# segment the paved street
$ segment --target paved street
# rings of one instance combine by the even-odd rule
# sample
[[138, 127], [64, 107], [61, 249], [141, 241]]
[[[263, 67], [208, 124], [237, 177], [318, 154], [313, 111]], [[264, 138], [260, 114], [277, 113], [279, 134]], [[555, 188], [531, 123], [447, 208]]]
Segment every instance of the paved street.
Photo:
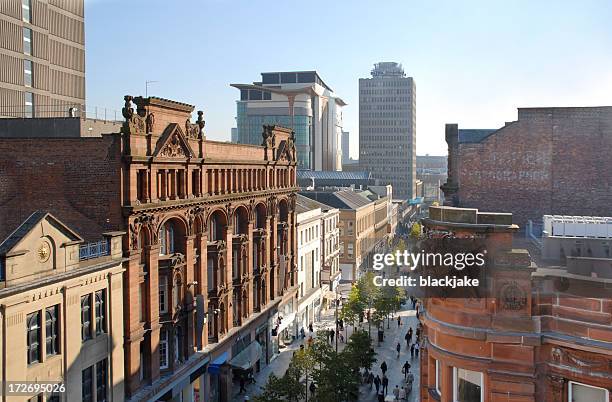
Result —
[[[404, 309], [397, 313], [401, 316], [402, 325], [398, 328], [396, 316], [390, 322], [389, 330], [385, 321], [385, 340], [377, 347], [376, 330], [372, 327], [372, 337], [374, 349], [377, 353], [377, 360], [372, 367], [374, 375], [378, 375], [382, 378], [380, 364], [385, 360], [388, 367], [387, 376], [389, 380], [389, 395], [392, 395], [392, 391], [395, 385], [401, 386], [404, 382], [404, 375], [401, 368], [407, 359], [412, 366], [411, 372], [414, 376], [413, 389], [406, 401], [415, 402], [419, 400], [418, 390], [419, 378], [418, 358], [410, 359], [410, 352], [406, 345], [404, 337], [410, 325], [415, 330], [418, 322], [415, 316], [415, 311], [411, 310], [408, 302]], [[282, 376], [287, 369], [294, 351], [299, 348], [301, 341], [297, 341], [284, 349], [277, 358], [256, 375], [256, 383], [248, 385], [246, 395], [257, 395], [260, 391], [260, 387], [266, 384], [269, 374], [273, 373], [278, 376]], [[334, 327], [334, 310], [330, 309], [322, 315], [321, 320], [314, 325], [315, 333], [321, 329]], [[361, 385], [359, 401], [377, 401], [374, 386], [371, 390], [369, 385]], [[233, 401], [243, 401], [245, 394], [239, 395], [236, 387]], [[397, 358], [396, 346], [399, 341], [401, 346], [400, 359]], [[350, 336], [353, 328], [346, 328], [346, 335]], [[342, 350], [345, 345], [339, 342], [339, 349]], [[361, 326], [367, 331], [367, 322]], [[413, 342], [415, 337], [413, 334]]]

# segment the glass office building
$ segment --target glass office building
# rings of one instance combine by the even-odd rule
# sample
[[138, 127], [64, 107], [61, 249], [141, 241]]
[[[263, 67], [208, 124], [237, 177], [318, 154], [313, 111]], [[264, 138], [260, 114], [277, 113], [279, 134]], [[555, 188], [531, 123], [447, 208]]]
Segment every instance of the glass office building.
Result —
[[294, 129], [299, 169], [324, 170], [341, 170], [341, 146], [342, 116], [341, 109], [345, 104], [320, 78], [316, 72], [286, 72], [262, 73], [262, 81], [251, 84], [231, 84], [240, 91], [240, 98], [237, 102], [237, 124], [236, 141], [240, 143], [259, 145], [262, 141], [262, 125], [279, 125]]

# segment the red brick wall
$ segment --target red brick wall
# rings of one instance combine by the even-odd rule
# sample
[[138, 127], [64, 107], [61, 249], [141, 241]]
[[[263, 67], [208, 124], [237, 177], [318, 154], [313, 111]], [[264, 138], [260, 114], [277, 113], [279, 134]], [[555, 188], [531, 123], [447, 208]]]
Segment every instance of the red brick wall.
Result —
[[37, 209], [49, 211], [68, 226], [74, 229], [87, 240], [100, 240], [102, 231], [121, 229], [122, 223], [120, 200], [120, 144], [117, 136], [105, 136], [104, 138], [46, 139], [0, 139], [0, 187], [0, 242]]
[[459, 185], [459, 202], [461, 207], [474, 207], [484, 211], [512, 212], [514, 216], [514, 222], [523, 226], [528, 219], [539, 220], [545, 214], [612, 216], [612, 107], [595, 108], [573, 108], [519, 109], [519, 120], [507, 125], [480, 142], [473, 144], [459, 143], [457, 172]]

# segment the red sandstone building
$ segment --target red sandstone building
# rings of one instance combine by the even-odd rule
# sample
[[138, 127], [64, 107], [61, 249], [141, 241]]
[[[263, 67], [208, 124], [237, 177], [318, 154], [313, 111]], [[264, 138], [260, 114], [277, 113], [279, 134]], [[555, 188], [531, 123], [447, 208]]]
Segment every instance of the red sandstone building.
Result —
[[[478, 210], [446, 207], [430, 207], [430, 217], [423, 220], [425, 235], [458, 238], [482, 238], [490, 256], [489, 296], [480, 298], [426, 298], [422, 320], [424, 327], [423, 352], [421, 356], [421, 400], [448, 402], [608, 402], [612, 401], [612, 279], [612, 259], [576, 256], [568, 257], [566, 266], [551, 266], [539, 261], [535, 251], [532, 257], [526, 249], [513, 249], [513, 235], [518, 229], [510, 214], [483, 213]], [[597, 239], [606, 244], [609, 250], [611, 239]], [[564, 238], [564, 242], [577, 240]]]
[[296, 155], [293, 132], [277, 126], [264, 126], [261, 146], [240, 145], [205, 140], [202, 111], [195, 124], [190, 121], [193, 106], [160, 98], [127, 97], [123, 113], [126, 120], [121, 133], [104, 135], [99, 138], [43, 138], [16, 138], [0, 140], [0, 151], [7, 156], [0, 164], [0, 235], [37, 209], [50, 209], [60, 219], [80, 232], [86, 240], [111, 229], [124, 231], [125, 267], [124, 281], [125, 389], [129, 400], [170, 400], [223, 401], [231, 399], [233, 375], [241, 371], [258, 370], [278, 352], [276, 337], [284, 315], [292, 313], [297, 306], [295, 268], [296, 249], [295, 228]]
[[517, 224], [524, 226], [527, 220], [539, 220], [546, 214], [559, 215], [610, 216], [612, 201], [612, 107], [556, 107], [552, 108], [518, 108], [518, 121], [513, 121], [498, 129], [486, 130], [459, 129], [456, 124], [446, 124], [446, 140], [448, 144], [448, 181], [443, 187], [446, 205], [457, 206], [512, 213]]

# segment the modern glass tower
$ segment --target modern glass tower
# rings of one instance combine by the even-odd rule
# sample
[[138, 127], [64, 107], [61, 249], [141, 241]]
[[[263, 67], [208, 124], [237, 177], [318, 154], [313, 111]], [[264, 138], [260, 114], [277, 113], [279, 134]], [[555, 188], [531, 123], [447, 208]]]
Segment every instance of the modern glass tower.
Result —
[[406, 77], [402, 65], [394, 62], [381, 62], [376, 64], [371, 72], [372, 77], [359, 79], [359, 159], [360, 167], [372, 173], [373, 177], [393, 186], [393, 193], [397, 198], [406, 199], [415, 198], [416, 167], [416, 91], [413, 77]]
[[298, 160], [298, 168], [316, 170], [341, 170], [342, 165], [341, 154], [342, 113], [341, 108], [346, 105], [343, 100], [334, 94], [332, 89], [324, 83], [315, 71], [300, 71], [296, 72], [277, 72], [261, 73], [262, 81], [251, 84], [230, 84], [240, 90], [240, 98], [237, 102], [237, 143], [261, 145], [262, 126], [266, 124], [276, 124], [291, 128], [295, 131]]

